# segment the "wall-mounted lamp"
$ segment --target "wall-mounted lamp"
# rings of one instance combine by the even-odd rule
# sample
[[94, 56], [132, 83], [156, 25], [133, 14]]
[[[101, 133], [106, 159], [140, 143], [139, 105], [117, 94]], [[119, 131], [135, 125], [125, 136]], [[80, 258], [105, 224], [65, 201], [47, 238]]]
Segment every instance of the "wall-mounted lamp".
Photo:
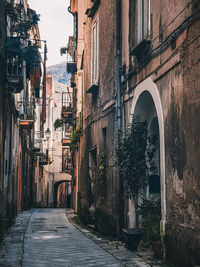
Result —
[[49, 140], [51, 133], [50, 129], [48, 127], [46, 131], [45, 130], [45, 135], [47, 139], [48, 140]]
[[126, 84], [127, 77], [126, 76], [126, 65], [124, 64], [121, 70], [121, 75], [120, 80], [121, 78], [121, 84], [124, 85]]

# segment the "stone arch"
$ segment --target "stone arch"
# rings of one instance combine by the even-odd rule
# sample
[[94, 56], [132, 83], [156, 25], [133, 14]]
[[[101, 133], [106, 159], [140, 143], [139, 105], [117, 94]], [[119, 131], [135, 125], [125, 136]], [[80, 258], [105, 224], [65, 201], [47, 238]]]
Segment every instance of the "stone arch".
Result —
[[67, 179], [63, 180], [60, 180], [54, 183], [54, 191], [53, 189], [54, 193], [53, 199], [54, 207], [55, 209], [57, 206], [57, 194], [59, 185], [63, 183], [71, 183], [71, 180], [65, 180]]
[[[166, 195], [165, 172], [165, 153], [164, 124], [164, 120], [162, 106], [159, 93], [156, 85], [150, 77], [137, 86], [134, 92], [129, 118], [129, 123], [131, 124], [133, 119], [133, 115], [141, 114], [141, 119], [145, 112], [144, 108], [148, 111], [149, 117], [151, 113], [152, 118], [144, 117], [148, 120], [150, 124], [155, 117], [157, 117], [159, 132], [159, 149], [160, 171], [160, 181], [161, 203], [161, 216], [162, 230], [164, 231], [165, 224], [166, 210]], [[129, 200], [129, 211], [134, 209], [134, 205]], [[129, 224], [131, 220], [129, 217]]]

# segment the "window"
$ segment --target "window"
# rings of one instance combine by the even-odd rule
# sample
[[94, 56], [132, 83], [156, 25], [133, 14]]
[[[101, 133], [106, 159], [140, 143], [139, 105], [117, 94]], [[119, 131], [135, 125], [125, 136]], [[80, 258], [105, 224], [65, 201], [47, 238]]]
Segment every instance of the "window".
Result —
[[96, 19], [92, 27], [92, 74], [91, 81], [92, 79], [92, 84], [98, 84], [99, 76], [99, 23], [98, 19]]
[[67, 173], [71, 173], [72, 168], [72, 164], [71, 157], [70, 149], [68, 146], [67, 148], [63, 148], [62, 151], [62, 171], [65, 171]]
[[152, 194], [156, 194], [156, 193], [160, 194], [160, 176], [156, 175], [151, 175], [149, 178], [149, 193]]
[[150, 1], [152, 0], [130, 0], [130, 36], [130, 40], [131, 50], [133, 51], [139, 44], [144, 42], [148, 40], [149, 41], [151, 27], [150, 23], [151, 19], [150, 13], [151, 15], [150, 5]]
[[136, 0], [136, 7], [137, 17], [136, 21], [137, 29], [137, 34], [136, 39], [137, 37], [137, 43], [139, 43], [144, 40], [149, 38], [150, 32], [150, 0]]
[[77, 48], [78, 34], [78, 15], [77, 11], [74, 15], [74, 36], [75, 46], [75, 50]]

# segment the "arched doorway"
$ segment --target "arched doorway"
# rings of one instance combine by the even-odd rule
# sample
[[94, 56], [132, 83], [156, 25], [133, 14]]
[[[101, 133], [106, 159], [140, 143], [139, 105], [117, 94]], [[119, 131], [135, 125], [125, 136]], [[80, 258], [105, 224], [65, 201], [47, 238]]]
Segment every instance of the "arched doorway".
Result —
[[70, 208], [71, 204], [71, 181], [67, 180], [63, 180], [56, 182], [54, 185], [54, 208]]
[[[160, 189], [161, 205], [161, 223], [162, 231], [165, 231], [166, 202], [166, 197], [165, 192], [166, 188], [165, 183], [165, 160], [164, 137], [164, 124], [162, 107], [158, 90], [155, 84], [150, 77], [136, 87], [131, 107], [129, 122], [131, 124], [133, 119], [133, 115], [135, 116], [139, 115], [141, 120], [146, 120], [148, 125], [148, 130], [149, 134], [153, 134], [157, 135], [159, 140], [158, 145], [156, 152], [155, 158], [157, 166], [157, 173], [152, 173], [152, 184], [149, 185], [147, 195], [149, 192], [149, 190], [156, 190]], [[135, 212], [133, 200], [129, 200], [129, 210], [128, 214], [129, 220], [129, 227], [135, 227]]]

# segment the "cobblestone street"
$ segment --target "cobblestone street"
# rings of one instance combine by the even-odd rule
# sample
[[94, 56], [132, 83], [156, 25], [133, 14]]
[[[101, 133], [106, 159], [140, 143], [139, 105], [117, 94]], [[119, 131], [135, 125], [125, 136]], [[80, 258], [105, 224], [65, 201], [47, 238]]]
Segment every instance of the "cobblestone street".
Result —
[[109, 241], [101, 237], [97, 236], [89, 230], [83, 228], [76, 224], [70, 222], [73, 217], [73, 211], [71, 210], [65, 211], [65, 209], [36, 209], [34, 210], [22, 212], [17, 218], [16, 222], [10, 229], [3, 242], [0, 251], [0, 266], [3, 267], [55, 267], [68, 266], [72, 267], [85, 266], [114, 266], [130, 266], [140, 267], [155, 266], [166, 266], [161, 263], [163, 262], [154, 261], [154, 262], [145, 260], [136, 254], [128, 251], [120, 241]]
[[0, 262], [0, 266], [6, 267], [17, 266], [28, 267], [59, 266], [57, 267], [66, 266], [123, 266], [120, 262], [92, 241], [86, 237], [71, 224], [67, 219], [64, 209], [38, 209], [31, 212], [25, 212], [17, 221], [16, 227], [11, 228], [11, 235], [8, 235], [5, 241], [4, 246], [1, 252]]

